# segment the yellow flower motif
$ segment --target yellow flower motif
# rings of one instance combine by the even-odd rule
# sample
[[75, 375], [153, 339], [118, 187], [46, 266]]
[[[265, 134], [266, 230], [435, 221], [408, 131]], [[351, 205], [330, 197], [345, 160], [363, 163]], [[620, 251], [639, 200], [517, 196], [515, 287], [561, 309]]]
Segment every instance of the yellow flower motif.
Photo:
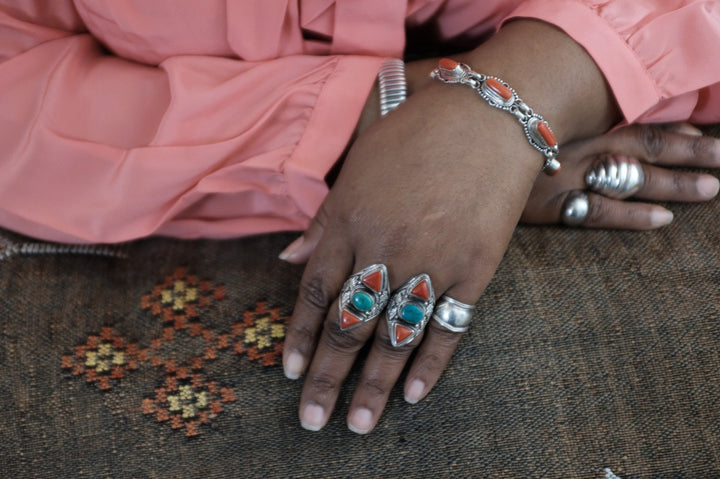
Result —
[[85, 365], [88, 367], [92, 368], [96, 367], [97, 363], [97, 352], [93, 351], [90, 351], [86, 352], [86, 360]]
[[180, 399], [178, 396], [174, 395], [170, 396], [168, 396], [167, 399], [170, 404], [169, 409], [170, 411], [175, 412], [181, 410]]
[[193, 404], [187, 404], [183, 406], [183, 410], [182, 417], [185, 419], [190, 419], [196, 416], [196, 410]]
[[105, 359], [103, 360], [102, 360], [97, 363], [97, 367], [95, 368], [98, 373], [104, 373], [110, 371], [110, 361]]
[[207, 407], [208, 405], [208, 400], [207, 393], [208, 392], [205, 391], [198, 393], [195, 396], [196, 400], [197, 400], [195, 404], [198, 409], [203, 409]]
[[196, 287], [190, 287], [182, 280], [175, 280], [172, 289], [168, 288], [161, 291], [161, 300], [162, 304], [172, 304], [173, 310], [180, 311], [184, 309], [187, 303], [197, 302], [198, 298], [198, 291]]
[[169, 304], [173, 302], [173, 292], [170, 290], [166, 289], [161, 291], [161, 302], [164, 304]]
[[123, 351], [114, 351], [112, 363], [114, 365], [121, 365], [125, 364], [125, 355]]
[[285, 334], [285, 326], [282, 324], [272, 324], [271, 329], [271, 336], [276, 339], [280, 339], [284, 338]]
[[197, 301], [197, 296], [198, 298], [197, 292], [197, 288], [192, 287], [194, 288], [189, 288], [186, 290], [185, 299], [186, 302], [192, 302]]
[[112, 353], [112, 347], [110, 343], [101, 343], [98, 348], [98, 355], [101, 357], [106, 357], [111, 355]]
[[184, 401], [188, 401], [193, 399], [194, 394], [191, 386], [189, 385], [183, 385], [179, 387], [180, 393], [180, 398]]
[[183, 298], [181, 297], [175, 297], [174, 299], [173, 308], [174, 310], [179, 311], [183, 310], [185, 306], [185, 302]]
[[256, 344], [260, 350], [272, 347], [273, 343], [273, 339], [280, 339], [284, 337], [285, 333], [284, 325], [280, 324], [272, 323], [269, 317], [265, 317], [258, 319], [255, 323], [255, 327], [246, 329], [244, 340], [246, 344]]

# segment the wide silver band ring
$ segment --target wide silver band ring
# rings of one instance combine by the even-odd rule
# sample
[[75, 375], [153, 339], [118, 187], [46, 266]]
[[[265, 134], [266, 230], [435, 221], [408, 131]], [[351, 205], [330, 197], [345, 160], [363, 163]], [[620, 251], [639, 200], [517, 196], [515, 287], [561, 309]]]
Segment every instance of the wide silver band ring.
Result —
[[587, 195], [584, 191], [578, 190], [574, 190], [569, 193], [563, 203], [561, 213], [561, 220], [563, 224], [570, 226], [581, 226], [585, 221], [589, 212], [589, 200]]
[[444, 295], [438, 301], [433, 314], [433, 318], [436, 322], [449, 331], [462, 333], [468, 330], [474, 314], [475, 306], [466, 304], [456, 300], [448, 296]]
[[597, 159], [586, 173], [585, 180], [589, 189], [610, 198], [619, 199], [624, 199], [630, 197], [639, 191], [644, 185], [645, 175], [641, 164], [636, 158], [616, 155], [610, 155]]

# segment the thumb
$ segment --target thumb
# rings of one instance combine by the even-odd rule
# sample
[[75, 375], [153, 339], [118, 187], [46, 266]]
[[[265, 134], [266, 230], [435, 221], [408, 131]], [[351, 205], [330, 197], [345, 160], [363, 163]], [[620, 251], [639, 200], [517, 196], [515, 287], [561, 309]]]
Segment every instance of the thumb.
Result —
[[295, 264], [300, 264], [305, 263], [309, 259], [323, 235], [327, 218], [327, 215], [323, 204], [306, 231], [283, 250], [279, 255], [279, 259]]

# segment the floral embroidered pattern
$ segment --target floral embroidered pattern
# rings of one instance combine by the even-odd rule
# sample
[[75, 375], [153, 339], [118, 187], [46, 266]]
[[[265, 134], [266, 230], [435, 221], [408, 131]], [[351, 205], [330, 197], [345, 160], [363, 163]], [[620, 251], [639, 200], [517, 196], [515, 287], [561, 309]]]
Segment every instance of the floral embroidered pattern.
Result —
[[173, 429], [185, 428], [186, 436], [196, 436], [199, 432], [197, 426], [210, 423], [208, 422], [222, 412], [222, 403], [235, 402], [236, 398], [233, 389], [228, 387], [218, 388], [214, 381], [208, 382], [204, 381], [201, 373], [188, 373], [187, 368], [180, 368], [173, 374], [167, 375], [163, 386], [156, 389], [154, 398], [147, 398], [143, 400], [142, 408], [144, 414], [154, 414], [158, 422], [168, 422]]
[[[136, 343], [128, 343], [110, 327], [103, 327], [100, 335], [90, 335], [85, 344], [75, 347], [75, 354], [62, 356], [62, 368], [70, 371], [73, 377], [85, 376], [87, 382], [95, 384], [103, 391], [110, 391], [113, 385], [126, 377], [128, 372], [144, 368], [154, 369], [161, 384], [154, 392], [142, 399], [142, 413], [153, 416], [158, 423], [169, 423], [172, 429], [185, 431], [186, 437], [200, 434], [200, 426], [209, 424], [222, 412], [224, 407], [236, 401], [236, 394], [233, 387], [205, 379], [204, 367], [226, 351], [231, 351], [236, 355], [246, 355], [249, 360], [268, 366], [278, 364], [282, 354], [287, 316], [281, 315], [279, 307], [268, 308], [265, 301], [258, 302], [253, 310], [245, 311], [241, 320], [233, 325], [230, 332], [217, 332], [203, 325], [201, 316], [206, 308], [226, 297], [224, 288], [187, 273], [185, 268], [180, 267], [153, 288], [151, 292], [141, 297], [140, 308], [161, 320], [164, 326], [160, 335], [150, 340], [149, 347], [141, 349]], [[199, 354], [192, 354], [187, 346], [189, 340], [195, 347], [200, 345]]]
[[137, 370], [139, 362], [146, 356], [146, 350], [141, 353], [135, 344], [125, 345], [125, 340], [121, 337], [115, 335], [110, 327], [104, 327], [101, 334], [89, 336], [86, 344], [75, 347], [75, 356], [67, 355], [62, 357], [62, 368], [71, 370], [74, 376], [85, 375], [87, 382], [96, 384], [102, 390], [106, 391], [111, 389], [111, 380], [120, 380], [125, 376], [125, 372]]
[[287, 317], [280, 316], [279, 307], [267, 310], [265, 302], [258, 302], [254, 311], [245, 311], [243, 322], [233, 325], [232, 336], [237, 339], [233, 346], [236, 354], [246, 353], [249, 359], [253, 361], [260, 361], [265, 367], [277, 364], [282, 355], [285, 333], [285, 324]]

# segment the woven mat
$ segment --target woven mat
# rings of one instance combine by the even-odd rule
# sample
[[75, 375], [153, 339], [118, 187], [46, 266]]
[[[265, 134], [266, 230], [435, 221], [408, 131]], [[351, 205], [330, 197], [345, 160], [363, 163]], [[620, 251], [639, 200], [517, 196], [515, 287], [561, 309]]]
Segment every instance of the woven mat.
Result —
[[4, 232], [0, 246], [0, 477], [224, 478], [457, 477], [551, 477], [578, 478], [720, 477], [720, 374], [720, 248], [720, 202], [701, 205], [669, 205], [677, 216], [674, 225], [649, 233], [575, 230], [555, 227], [520, 227], [498, 272], [478, 306], [477, 318], [433, 392], [417, 405], [406, 405], [397, 386], [375, 431], [362, 437], [348, 431], [344, 420], [360, 368], [353, 369], [327, 428], [315, 433], [301, 429], [296, 415], [302, 383], [286, 380], [279, 365], [287, 319], [291, 312], [302, 268], [282, 263], [275, 258], [294, 235], [275, 235], [222, 242], [152, 239], [99, 251], [66, 251], [51, 245], [25, 245], [29, 240]]

